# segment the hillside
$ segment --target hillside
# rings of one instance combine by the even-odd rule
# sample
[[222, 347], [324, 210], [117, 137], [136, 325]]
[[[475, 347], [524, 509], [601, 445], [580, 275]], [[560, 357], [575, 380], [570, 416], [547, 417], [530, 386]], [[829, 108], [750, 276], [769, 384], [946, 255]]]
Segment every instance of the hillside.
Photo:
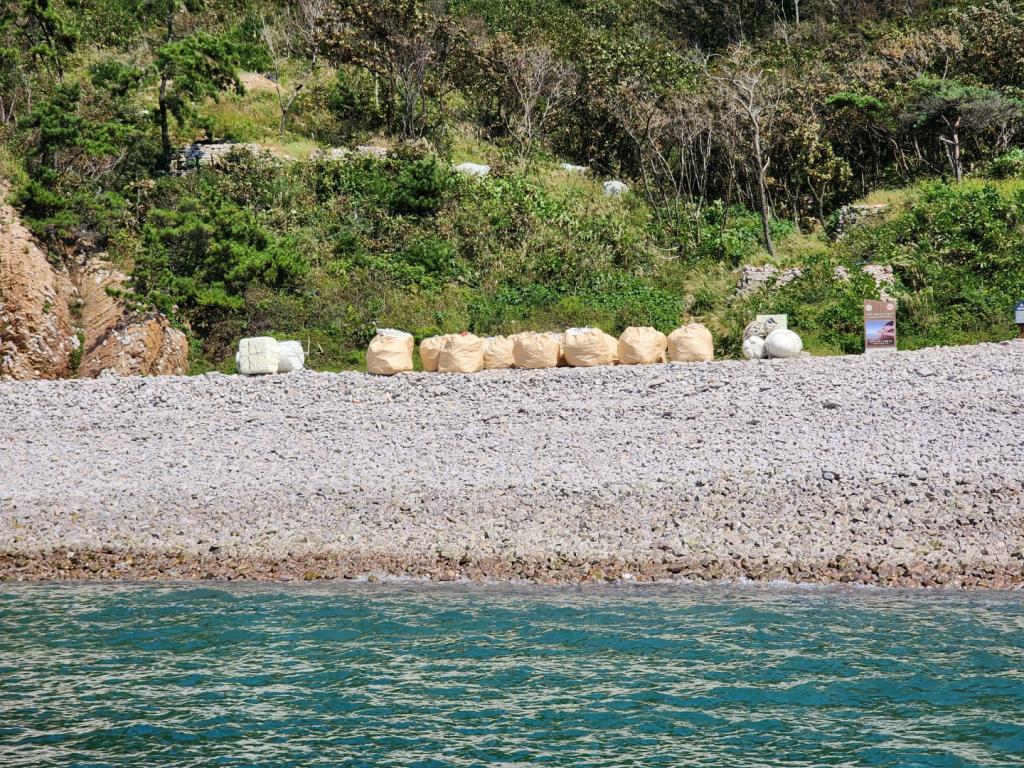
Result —
[[[132, 279], [121, 297], [141, 312], [160, 312], [189, 335], [192, 371], [232, 368], [234, 343], [242, 335], [270, 334], [304, 339], [312, 368], [360, 368], [363, 350], [375, 326], [403, 327], [418, 337], [466, 329], [485, 334], [596, 325], [616, 334], [627, 325], [653, 325], [666, 331], [691, 318], [709, 325], [721, 356], [738, 356], [741, 328], [758, 312], [787, 313], [810, 351], [823, 355], [861, 350], [861, 301], [884, 291], [898, 300], [901, 348], [1000, 340], [1016, 335], [1009, 310], [1024, 294], [1024, 103], [1024, 62], [1016, 31], [1024, 20], [1024, 3], [852, 3], [837, 13], [829, 3], [669, 2], [656, 5], [625, 0], [454, 0], [446, 4], [368, 0], [357, 2], [225, 0], [118, 3], [105, 0], [10, 3], [0, 19], [4, 42], [0, 96], [2, 169], [15, 188], [11, 200], [57, 267], [86, 240]], [[179, 152], [197, 138], [240, 145], [197, 167], [182, 164]], [[487, 163], [491, 173], [479, 179], [452, 170], [461, 162]], [[605, 196], [601, 182], [618, 179], [630, 187], [624, 195]]]

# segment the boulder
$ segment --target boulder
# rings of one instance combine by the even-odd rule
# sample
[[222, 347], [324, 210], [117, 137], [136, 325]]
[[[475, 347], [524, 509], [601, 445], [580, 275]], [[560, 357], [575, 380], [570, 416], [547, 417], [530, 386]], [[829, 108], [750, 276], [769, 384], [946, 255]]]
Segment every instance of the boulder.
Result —
[[629, 186], [623, 182], [618, 180], [609, 180], [602, 183], [603, 194], [608, 197], [619, 196], [629, 191]]
[[182, 375], [188, 371], [188, 341], [184, 333], [172, 327], [166, 317], [157, 312], [143, 313], [128, 310], [122, 300], [113, 297], [119, 293], [127, 291], [128, 277], [102, 259], [84, 259], [76, 264], [73, 273], [78, 289], [78, 302], [83, 344], [83, 350], [77, 374], [83, 377], [95, 377], [105, 372], [115, 375]]
[[579, 174], [585, 174], [590, 170], [588, 166], [574, 164], [566, 162], [560, 164], [561, 168], [568, 173]]
[[[62, 259], [58, 267], [51, 264], [11, 207], [3, 204], [0, 208], [0, 350], [0, 378], [34, 379], [73, 376], [93, 377], [105, 372], [118, 375], [185, 374], [188, 366], [188, 339], [160, 313], [132, 311], [119, 296], [129, 291], [129, 279], [94, 252], [97, 244], [90, 238], [75, 238], [71, 255]], [[74, 366], [74, 351], [80, 350], [78, 365]]]
[[161, 313], [139, 314], [126, 315], [105, 334], [100, 341], [83, 356], [78, 372], [80, 377], [96, 377], [102, 374], [125, 376], [140, 375], [184, 375], [188, 369], [188, 342], [185, 334], [170, 325], [169, 321]]
[[491, 165], [480, 164], [469, 162], [465, 162], [454, 166], [454, 170], [458, 173], [472, 177], [484, 177], [490, 174], [491, 169]]
[[681, 362], [711, 361], [714, 356], [714, 347], [712, 335], [704, 325], [697, 323], [692, 323], [674, 330], [668, 337], [668, 356], [671, 361]]
[[668, 343], [666, 335], [651, 327], [628, 327], [618, 339], [618, 356], [621, 363], [626, 365], [639, 364], [652, 364], [665, 362], [665, 357]]
[[[79, 343], [75, 330], [69, 305], [74, 295], [74, 287], [67, 269], [50, 265], [46, 256], [10, 205], [4, 204], [0, 206], [0, 377], [21, 380], [61, 378], [72, 374], [71, 358]], [[8, 188], [0, 185], [0, 196], [6, 197]]]
[[358, 145], [355, 149], [356, 153], [366, 156], [383, 159], [387, 157], [388, 153], [388, 149], [385, 147], [373, 145]]

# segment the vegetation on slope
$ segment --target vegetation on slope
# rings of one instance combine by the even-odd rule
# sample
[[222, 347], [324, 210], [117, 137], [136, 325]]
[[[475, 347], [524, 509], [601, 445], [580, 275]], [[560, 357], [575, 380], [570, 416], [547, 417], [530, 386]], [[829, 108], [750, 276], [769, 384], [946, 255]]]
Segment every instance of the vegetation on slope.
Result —
[[[168, 313], [192, 334], [196, 370], [229, 363], [238, 336], [270, 332], [309, 340], [313, 367], [356, 367], [374, 326], [391, 325], [422, 335], [467, 329], [483, 334], [594, 324], [614, 333], [627, 325], [654, 325], [666, 331], [691, 317], [709, 324], [723, 353], [737, 355], [741, 328], [756, 312], [785, 312], [815, 353], [861, 350], [861, 302], [879, 289], [860, 269], [866, 262], [893, 266], [901, 347], [1006, 338], [1012, 302], [1024, 296], [1024, 151], [1018, 148], [1024, 123], [1023, 3], [903, 3], [863, 0], [838, 10], [821, 2], [574, 0], [452, 0], [448, 4], [393, 0], [19, 0], [0, 11], [0, 135], [17, 205], [56, 257], [81, 242], [85, 232], [134, 275], [136, 298]], [[219, 167], [172, 174], [173, 149], [200, 137], [264, 144], [277, 158], [234, 152]], [[736, 295], [739, 267], [765, 263], [802, 268], [802, 276], [782, 287]], [[834, 240], [830, 235], [838, 207], [864, 197], [890, 203], [887, 212]], [[389, 157], [311, 158], [317, 147], [387, 144]], [[491, 176], [471, 180], [450, 172], [463, 159], [490, 163]], [[629, 180], [632, 192], [612, 199], [601, 194], [601, 178]], [[588, 176], [564, 171], [562, 159], [589, 165]]]

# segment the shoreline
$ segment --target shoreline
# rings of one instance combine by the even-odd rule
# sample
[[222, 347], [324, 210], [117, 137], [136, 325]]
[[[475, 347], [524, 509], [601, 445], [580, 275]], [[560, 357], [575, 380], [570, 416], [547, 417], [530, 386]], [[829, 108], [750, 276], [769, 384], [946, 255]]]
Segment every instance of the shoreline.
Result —
[[441, 560], [414, 560], [358, 554], [346, 556], [315, 554], [281, 558], [264, 558], [248, 555], [200, 556], [174, 552], [88, 551], [57, 550], [32, 554], [0, 552], [0, 583], [37, 582], [120, 582], [209, 581], [255, 583], [324, 583], [351, 581], [383, 582], [400, 578], [436, 582], [516, 583], [543, 586], [563, 586], [602, 583], [732, 583], [736, 582], [866, 586], [903, 589], [1024, 590], [1024, 560], [1005, 562], [986, 560], [952, 566], [911, 559], [900, 563], [853, 557], [819, 561], [766, 562], [762, 560], [703, 557], [684, 558], [665, 562], [625, 562], [616, 559], [588, 562], [528, 562], [496, 559], [464, 563]]
[[0, 580], [221, 579], [304, 581], [405, 576], [439, 581], [476, 580], [572, 584], [598, 581], [734, 580], [872, 584], [899, 587], [1017, 588], [1024, 584], [1024, 449], [1018, 392], [1024, 391], [1024, 341], [883, 355], [530, 371], [491, 371], [473, 375], [413, 374], [387, 378], [310, 372], [257, 378], [226, 376], [128, 378], [0, 384]]

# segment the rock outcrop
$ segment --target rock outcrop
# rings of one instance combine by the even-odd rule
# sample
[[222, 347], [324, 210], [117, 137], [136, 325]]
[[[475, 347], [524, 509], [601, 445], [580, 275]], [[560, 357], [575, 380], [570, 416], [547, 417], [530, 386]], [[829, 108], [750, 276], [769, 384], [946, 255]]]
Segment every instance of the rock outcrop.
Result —
[[[4, 204], [0, 206], [0, 379], [54, 379], [69, 376], [73, 354], [79, 343], [72, 320], [70, 304], [74, 294], [74, 287], [67, 270], [53, 266], [11, 206]], [[0, 196], [6, 195], [7, 189], [0, 186]]]
[[158, 313], [151, 313], [143, 316], [123, 317], [104, 334], [96, 345], [84, 354], [77, 374], [82, 377], [94, 377], [102, 374], [127, 375], [180, 375], [187, 371], [188, 341], [182, 332], [172, 327], [164, 316]]
[[796, 267], [781, 269], [771, 264], [766, 264], [761, 266], [747, 265], [742, 267], [740, 278], [737, 285], [737, 295], [743, 296], [768, 286], [779, 288], [801, 277], [803, 273], [802, 268]]
[[78, 293], [83, 351], [77, 374], [82, 377], [95, 377], [105, 372], [121, 375], [177, 375], [187, 371], [188, 345], [186, 335], [172, 327], [163, 314], [131, 312], [116, 296], [125, 290], [129, 278], [101, 259], [92, 258], [81, 262], [73, 272]]
[[83, 252], [59, 265], [52, 265], [11, 206], [2, 204], [0, 212], [0, 379], [30, 380], [63, 378], [71, 376], [94, 377], [106, 372], [122, 375], [184, 374], [187, 369], [188, 339], [161, 314], [132, 311], [118, 295], [126, 289], [128, 278], [101, 258]]
[[835, 227], [832, 233], [833, 240], [842, 239], [852, 227], [873, 219], [877, 219], [886, 213], [888, 206], [885, 204], [855, 204], [842, 207], [838, 213]]

